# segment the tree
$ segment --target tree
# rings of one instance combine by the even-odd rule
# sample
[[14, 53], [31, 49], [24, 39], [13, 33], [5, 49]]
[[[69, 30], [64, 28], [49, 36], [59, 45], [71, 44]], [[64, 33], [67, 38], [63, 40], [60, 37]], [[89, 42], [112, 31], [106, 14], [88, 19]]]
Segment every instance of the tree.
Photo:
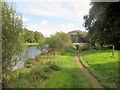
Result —
[[17, 62], [16, 59], [13, 59], [14, 56], [18, 55], [22, 52], [24, 44], [23, 45], [24, 40], [23, 36], [22, 23], [22, 18], [21, 14], [16, 12], [13, 8], [13, 4], [8, 3], [4, 2], [1, 4], [3, 4], [2, 7], [2, 72], [5, 73], [8, 71], [10, 71], [12, 69], [14, 61], [15, 62]]
[[67, 48], [71, 46], [71, 40], [70, 36], [62, 32], [58, 33], [54, 34], [56, 35], [51, 35], [51, 37], [47, 39], [46, 43], [49, 45], [51, 51], [61, 52], [65, 50]]
[[43, 36], [41, 32], [36, 31], [34, 32], [27, 29], [24, 29], [25, 35], [24, 39], [25, 37], [25, 42], [28, 43], [39, 43], [44, 36]]
[[43, 37], [42, 33], [35, 31], [34, 34], [34, 39], [36, 43], [39, 43], [44, 36]]
[[89, 31], [89, 35], [92, 42], [93, 41], [97, 42], [101, 45], [106, 44], [115, 45], [116, 50], [117, 49], [120, 49], [119, 45], [120, 47], [120, 12], [119, 14], [120, 10], [120, 2], [112, 3], [114, 2], [106, 2], [108, 3], [102, 2], [92, 2], [91, 4], [92, 6], [89, 12], [89, 15], [84, 16], [85, 23], [84, 24], [85, 28]]
[[24, 29], [25, 33], [25, 37], [23, 38], [25, 38], [25, 42], [32, 43], [35, 41], [34, 38], [34, 32], [26, 29]]

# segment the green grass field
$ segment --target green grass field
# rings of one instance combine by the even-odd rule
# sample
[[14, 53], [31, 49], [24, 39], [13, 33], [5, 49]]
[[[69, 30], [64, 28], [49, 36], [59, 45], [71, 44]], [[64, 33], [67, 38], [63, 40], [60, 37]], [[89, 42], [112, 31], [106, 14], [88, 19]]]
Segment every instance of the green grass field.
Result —
[[28, 61], [28, 65], [31, 65], [31, 67], [23, 69], [24, 70], [18, 70], [14, 72], [12, 72], [10, 76], [11, 82], [8, 84], [6, 84], [10, 87], [15, 88], [92, 88], [92, 86], [88, 79], [84, 76], [77, 63], [74, 56], [73, 52], [68, 51], [68, 52], [63, 53], [62, 55], [58, 55], [51, 59], [42, 60], [39, 60], [39, 56], [36, 61]]
[[115, 51], [115, 55], [114, 57], [110, 57], [112, 56], [112, 50], [102, 50], [99, 52], [95, 50], [93, 51], [88, 50], [80, 52], [80, 55], [82, 63], [86, 66], [92, 75], [98, 79], [98, 80], [104, 87], [109, 88], [114, 88], [118, 87], [118, 74], [119, 72], [120, 74], [120, 70], [118, 73], [118, 55], [118, 51]]

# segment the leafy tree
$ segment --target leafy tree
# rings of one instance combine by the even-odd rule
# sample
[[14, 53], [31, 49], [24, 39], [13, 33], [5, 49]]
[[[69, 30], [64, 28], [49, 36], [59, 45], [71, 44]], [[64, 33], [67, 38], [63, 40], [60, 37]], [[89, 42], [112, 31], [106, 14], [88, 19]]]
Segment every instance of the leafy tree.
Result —
[[58, 33], [55, 33], [57, 34], [53, 35], [49, 38], [48, 38], [46, 43], [50, 45], [49, 46], [51, 50], [52, 51], [56, 51], [61, 52], [65, 50], [67, 48], [71, 46], [71, 40], [70, 36], [62, 32]]
[[3, 68], [2, 72], [5, 73], [6, 73], [6, 72], [11, 70], [14, 62], [18, 62], [16, 60], [18, 59], [13, 59], [13, 57], [21, 53], [19, 52], [22, 52], [23, 48], [23, 41], [24, 41], [23, 37], [22, 22], [22, 18], [21, 14], [16, 12], [13, 8], [13, 4], [8, 3], [4, 2], [2, 4], [2, 70]]
[[84, 16], [84, 20], [85, 20], [84, 26], [85, 26], [88, 31], [89, 29], [89, 34], [91, 41], [97, 42], [101, 45], [106, 44], [116, 45], [115, 46], [116, 49], [120, 49], [119, 45], [120, 47], [120, 12], [119, 14], [120, 10], [120, 2], [112, 3], [114, 2], [92, 2], [91, 4], [92, 6], [89, 12], [89, 15]]
[[38, 42], [36, 43], [40, 42], [43, 37], [42, 33], [35, 31], [34, 34], [34, 38], [35, 42]]
[[25, 29], [24, 28], [25, 34], [25, 38], [24, 36], [26, 44], [27, 42], [30, 43], [39, 43], [44, 36], [43, 36], [41, 32], [39, 32], [35, 31], [35, 32]]
[[34, 38], [34, 32], [26, 29], [24, 30], [25, 32], [25, 42], [32, 43], [35, 41]]

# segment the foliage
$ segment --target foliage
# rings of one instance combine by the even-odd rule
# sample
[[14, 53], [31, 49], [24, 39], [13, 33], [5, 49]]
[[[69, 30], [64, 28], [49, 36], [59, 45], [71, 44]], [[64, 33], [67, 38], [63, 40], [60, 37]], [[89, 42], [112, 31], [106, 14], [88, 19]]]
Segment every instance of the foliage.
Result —
[[[32, 66], [33, 67], [22, 69], [24, 70], [18, 70], [14, 71], [9, 75], [11, 78], [9, 83], [6, 84], [10, 87], [8, 88], [51, 88], [68, 88], [84, 88], [89, 87], [87, 88], [92, 88], [92, 86], [85, 76], [83, 75], [81, 70], [79, 68], [78, 64], [77, 64], [73, 55], [73, 52], [70, 50], [69, 49], [66, 53], [65, 51], [63, 55], [58, 55], [55, 57], [49, 60], [49, 59], [45, 61], [45, 60], [40, 61], [34, 60], [30, 60], [32, 61], [28, 63], [32, 63]], [[44, 64], [40, 63], [42, 62], [46, 62]], [[34, 61], [35, 64], [33, 64]], [[58, 70], [59, 68], [59, 72]], [[66, 82], [67, 80], [67, 84]]]
[[112, 3], [114, 2], [110, 2], [104, 3], [106, 2], [102, 3], [104, 2], [92, 2], [91, 4], [92, 6], [89, 12], [89, 15], [84, 16], [85, 23], [84, 24], [84, 25], [89, 31], [90, 40], [96, 42], [98, 42], [100, 45], [107, 44], [115, 45], [116, 49], [120, 49], [119, 47], [120, 45], [120, 41], [119, 43], [120, 37], [120, 12], [119, 14], [120, 10], [120, 2]]
[[48, 38], [46, 42], [49, 46], [51, 51], [64, 51], [65, 49], [70, 47], [72, 43], [71, 44], [71, 40], [70, 36], [69, 36], [66, 34], [62, 32], [58, 33], [55, 33], [57, 34], [53, 35], [49, 38]]
[[51, 64], [50, 63], [49, 68], [56, 71], [60, 70], [60, 67], [57, 65], [53, 63], [54, 64]]
[[25, 38], [25, 42], [28, 43], [37, 43], [41, 42], [41, 41], [44, 36], [43, 37], [42, 33], [35, 31], [35, 32], [25, 29], [24, 28], [25, 33], [25, 37], [23, 38]]
[[20, 13], [17, 13], [13, 7], [13, 4], [8, 3], [4, 2], [1, 4], [3, 4], [2, 7], [2, 67], [3, 71], [2, 71], [3, 73], [8, 71], [9, 69], [10, 71], [13, 65], [13, 62], [17, 62], [16, 59], [12, 59], [14, 58], [12, 57], [20, 54], [21, 51], [22, 53], [23, 48], [23, 44], [24, 40], [23, 37], [24, 33], [23, 35], [22, 24], [22, 17]]
[[78, 39], [78, 43], [88, 43], [89, 41], [87, 38], [87, 34], [82, 34], [78, 33], [77, 35]]
[[[25, 68], [22, 70], [18, 70], [14, 71], [7, 76], [5, 76], [5, 79], [4, 77], [6, 83], [5, 84], [4, 86], [11, 88], [21, 88], [19, 87], [25, 88], [29, 88], [27, 87], [31, 88], [38, 87], [40, 88], [43, 83], [44, 85], [43, 81], [44, 82], [49, 79], [52, 72], [60, 70], [60, 68], [54, 61], [50, 60], [44, 61], [46, 60], [36, 60], [38, 58], [35, 58], [35, 60], [32, 59], [27, 60], [25, 64]], [[28, 66], [29, 64], [29, 68]], [[43, 62], [45, 63], [42, 63]]]

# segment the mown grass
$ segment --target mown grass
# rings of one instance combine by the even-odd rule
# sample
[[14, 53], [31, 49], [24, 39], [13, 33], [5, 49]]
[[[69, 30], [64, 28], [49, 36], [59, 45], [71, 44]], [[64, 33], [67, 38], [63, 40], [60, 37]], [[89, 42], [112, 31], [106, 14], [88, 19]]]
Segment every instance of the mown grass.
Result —
[[38, 43], [25, 43], [26, 46], [38, 46], [40, 44]]
[[26, 65], [28, 67], [22, 70], [17, 70], [11, 73], [10, 76], [10, 83], [8, 85], [9, 87], [14, 88], [92, 88], [92, 86], [91, 84], [83, 74], [78, 65], [74, 57], [74, 56], [73, 52], [68, 50], [67, 52], [62, 53], [62, 55], [57, 55], [54, 57], [50, 59], [40, 59], [39, 57], [35, 58], [38, 60], [33, 61], [35, 60], [27, 61]]
[[94, 51], [90, 50], [88, 50], [80, 52], [80, 55], [82, 63], [86, 66], [93, 76], [97, 78], [100, 83], [106, 88], [117, 88], [118, 86], [118, 73], [120, 73], [120, 71], [118, 71], [118, 51], [115, 51], [115, 55], [116, 56], [112, 57], [112, 50], [103, 50], [99, 51], [95, 50]]

